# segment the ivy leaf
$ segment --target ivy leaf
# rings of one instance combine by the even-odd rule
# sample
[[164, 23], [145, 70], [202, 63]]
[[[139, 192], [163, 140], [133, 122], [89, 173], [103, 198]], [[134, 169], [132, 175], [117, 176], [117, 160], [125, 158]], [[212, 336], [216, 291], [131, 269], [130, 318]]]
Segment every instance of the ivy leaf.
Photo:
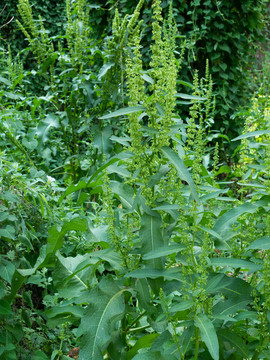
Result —
[[219, 345], [218, 340], [215, 329], [210, 319], [204, 314], [200, 314], [196, 316], [195, 317], [195, 325], [198, 329], [199, 327], [201, 337], [203, 342], [204, 342], [207, 347], [210, 354], [214, 360], [219, 360]]
[[112, 338], [112, 334], [115, 329], [117, 323], [124, 315], [125, 305], [123, 293], [128, 290], [120, 287], [115, 281], [104, 278], [97, 287], [93, 289], [90, 293], [87, 306], [78, 331], [79, 336], [82, 335], [80, 350], [80, 360], [103, 360], [103, 353], [106, 347], [110, 342]]

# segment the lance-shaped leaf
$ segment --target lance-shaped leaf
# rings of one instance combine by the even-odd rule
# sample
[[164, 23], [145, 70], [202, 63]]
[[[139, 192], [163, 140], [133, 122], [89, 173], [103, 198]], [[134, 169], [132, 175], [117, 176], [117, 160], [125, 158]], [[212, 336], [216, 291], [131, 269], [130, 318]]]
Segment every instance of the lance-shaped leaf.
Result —
[[269, 134], [270, 132], [269, 130], [259, 130], [257, 131], [249, 132], [245, 134], [239, 136], [231, 140], [231, 141], [235, 141], [248, 138], [251, 137], [259, 136], [267, 134]]
[[100, 119], [109, 119], [114, 117], [118, 117], [118, 116], [130, 114], [135, 112], [144, 111], [145, 109], [145, 107], [141, 105], [136, 106], [123, 108], [122, 108], [116, 111], [110, 113], [99, 118]]
[[[142, 225], [140, 231], [140, 236], [142, 244], [142, 255], [158, 249], [164, 246], [164, 241], [161, 230], [162, 220], [157, 212], [157, 216], [152, 216], [144, 213], [141, 220]], [[162, 268], [162, 263], [161, 258], [155, 258], [146, 261], [148, 262], [152, 268]]]
[[227, 342], [228, 342], [233, 346], [231, 347], [235, 348], [237, 353], [244, 358], [248, 358], [250, 357], [250, 353], [248, 348], [247, 346], [241, 337], [239, 337], [236, 333], [231, 330], [227, 329], [221, 329], [218, 331], [218, 335]]
[[191, 176], [183, 161], [171, 148], [167, 147], [162, 147], [162, 151], [165, 156], [170, 162], [170, 163], [174, 165], [178, 173], [180, 178], [188, 183], [190, 187], [193, 198], [198, 202], [200, 201], [199, 200], [195, 185]]
[[219, 345], [217, 335], [214, 327], [210, 319], [204, 314], [200, 314], [197, 316], [195, 316], [195, 325], [198, 329], [199, 328], [202, 341], [204, 342], [207, 347], [210, 354], [214, 360], [219, 360]]
[[237, 219], [240, 216], [245, 213], [253, 213], [257, 210], [258, 206], [258, 205], [250, 203], [244, 203], [244, 204], [232, 209], [228, 211], [219, 218], [215, 224], [213, 228], [214, 231], [220, 234], [225, 233], [230, 227]]
[[260, 270], [262, 267], [262, 266], [246, 260], [234, 258], [230, 258], [216, 257], [218, 258], [214, 258], [210, 259], [211, 264], [215, 266], [224, 266], [236, 268], [240, 268], [243, 270], [248, 270], [252, 272]]
[[269, 250], [270, 248], [270, 236], [265, 236], [258, 239], [257, 239], [250, 244], [247, 249], [252, 249]]
[[80, 336], [82, 335], [80, 350], [80, 360], [103, 360], [103, 353], [110, 342], [112, 338], [112, 334], [115, 329], [116, 324], [124, 315], [125, 306], [123, 293], [128, 290], [120, 287], [114, 281], [104, 278], [97, 287], [92, 290], [89, 296], [89, 304], [86, 309], [80, 326], [78, 330]]

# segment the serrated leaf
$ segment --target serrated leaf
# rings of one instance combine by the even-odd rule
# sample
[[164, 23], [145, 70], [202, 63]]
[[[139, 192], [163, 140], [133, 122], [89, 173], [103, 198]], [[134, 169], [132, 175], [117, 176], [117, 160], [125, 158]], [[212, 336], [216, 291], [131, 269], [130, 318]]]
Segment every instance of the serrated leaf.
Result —
[[215, 329], [210, 319], [204, 314], [200, 314], [196, 316], [195, 317], [194, 322], [196, 327], [199, 328], [201, 337], [203, 342], [204, 342], [207, 347], [210, 354], [214, 360], [219, 360], [219, 345], [218, 340]]
[[232, 141], [237, 141], [242, 139], [251, 138], [249, 137], [259, 136], [267, 134], [270, 134], [270, 131], [268, 130], [256, 130], [258, 131], [249, 132], [245, 134], [239, 136], [231, 140]]
[[89, 296], [89, 302], [82, 319], [81, 324], [78, 330], [79, 335], [82, 335], [80, 350], [80, 360], [103, 360], [103, 353], [106, 347], [110, 342], [112, 338], [112, 334], [115, 329], [116, 324], [124, 315], [125, 305], [123, 293], [128, 290], [120, 287], [113, 281], [104, 278], [97, 287], [92, 290]]
[[145, 107], [141, 105], [136, 106], [123, 108], [122, 108], [116, 111], [112, 112], [109, 114], [105, 115], [101, 117], [98, 118], [100, 119], [108, 119], [124, 115], [127, 115], [135, 112], [144, 111], [145, 109]]
[[167, 147], [162, 147], [162, 151], [165, 156], [175, 167], [181, 179], [187, 182], [189, 185], [193, 196], [196, 201], [199, 202], [199, 200], [195, 185], [191, 176], [183, 161], [171, 148]]

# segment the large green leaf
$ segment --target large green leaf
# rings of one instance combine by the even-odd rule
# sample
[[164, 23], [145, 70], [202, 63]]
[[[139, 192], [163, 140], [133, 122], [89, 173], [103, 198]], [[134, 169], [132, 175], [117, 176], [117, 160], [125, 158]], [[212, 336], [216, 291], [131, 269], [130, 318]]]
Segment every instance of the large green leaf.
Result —
[[145, 109], [145, 107], [141, 105], [136, 106], [123, 108], [122, 108], [116, 111], [110, 113], [99, 118], [100, 119], [108, 119], [116, 117], [123, 115], [127, 115], [135, 112], [144, 111]]
[[250, 302], [250, 297], [247, 298], [246, 296], [242, 296], [238, 297], [232, 297], [226, 300], [218, 302], [213, 308], [213, 313], [214, 317], [219, 316], [231, 315], [236, 313], [240, 310], [244, 310], [246, 305]]
[[224, 340], [228, 342], [232, 345], [233, 349], [236, 349], [237, 353], [244, 358], [247, 359], [250, 357], [250, 353], [248, 348], [244, 341], [241, 337], [231, 330], [227, 329], [220, 329], [218, 332], [219, 337], [223, 338]]
[[203, 101], [207, 100], [207, 98], [194, 95], [191, 95], [182, 93], [179, 93], [175, 94], [175, 97], [177, 97], [187, 100], [194, 100]]
[[54, 285], [58, 292], [61, 297], [66, 298], [70, 298], [74, 297], [79, 296], [81, 291], [88, 289], [87, 283], [90, 278], [91, 272], [91, 266], [97, 263], [100, 259], [91, 259], [89, 254], [83, 255], [78, 255], [75, 257], [64, 257], [59, 254], [55, 257], [57, 258], [54, 269], [53, 276]]
[[98, 149], [100, 153], [105, 154], [110, 154], [113, 148], [113, 144], [111, 139], [110, 138], [113, 133], [112, 128], [111, 126], [106, 126], [105, 128], [101, 129], [97, 126], [95, 130], [93, 131], [96, 131], [94, 137], [93, 136], [93, 141], [92, 143], [94, 147]]
[[80, 306], [76, 306], [74, 304], [70, 305], [63, 305], [55, 306], [49, 309], [45, 310], [45, 313], [48, 318], [47, 322], [47, 326], [50, 328], [54, 328], [64, 323], [68, 322], [72, 323], [80, 321], [83, 315], [84, 311], [84, 309]]
[[245, 213], [253, 213], [257, 210], [258, 206], [258, 205], [250, 203], [247, 202], [242, 205], [239, 206], [228, 211], [219, 218], [216, 222], [213, 228], [214, 231], [220, 234], [225, 233], [230, 227], [237, 219], [240, 216]]
[[257, 239], [250, 244], [247, 249], [252, 249], [269, 250], [270, 248], [270, 236], [264, 236], [264, 237]]
[[52, 253], [54, 253], [63, 246], [64, 236], [67, 232], [74, 230], [72, 231], [86, 231], [87, 229], [87, 219], [79, 216], [74, 218], [68, 222], [65, 222], [61, 229], [57, 229], [59, 228], [55, 225], [50, 228], [48, 232], [49, 233], [47, 246], [46, 250], [47, 254]]
[[44, 120], [40, 123], [36, 131], [37, 137], [41, 138], [43, 143], [46, 143], [49, 139], [49, 133], [52, 128], [57, 128], [59, 127], [59, 123], [58, 119], [55, 114], [48, 114]]
[[78, 330], [78, 334], [82, 336], [80, 351], [80, 360], [103, 360], [103, 353], [110, 342], [112, 338], [112, 334], [115, 329], [116, 324], [124, 315], [125, 305], [123, 293], [128, 290], [117, 285], [115, 281], [104, 278], [97, 287], [92, 290], [89, 296], [88, 303], [85, 313], [82, 319], [81, 324]]
[[157, 249], [151, 251], [143, 255], [143, 260], [148, 260], [163, 257], [170, 254], [177, 253], [182, 250], [186, 248], [186, 246], [182, 245], [172, 245], [168, 246], [164, 246]]
[[249, 261], [236, 258], [230, 258], [216, 257], [218, 258], [214, 258], [210, 259], [211, 264], [215, 266], [230, 267], [236, 268], [240, 268], [243, 270], [248, 270], [253, 272], [262, 269], [262, 266], [251, 262]]
[[138, 339], [136, 343], [132, 348], [132, 349], [127, 352], [127, 360], [129, 360], [133, 359], [140, 349], [145, 348], [150, 348], [150, 347], [155, 340], [159, 335], [160, 334], [154, 333], [152, 334], [148, 334]]
[[132, 208], [134, 201], [134, 192], [131, 186], [127, 184], [118, 182], [116, 181], [111, 181], [110, 183], [110, 187], [113, 192], [114, 193], [118, 196], [124, 208], [131, 210]]
[[180, 178], [188, 183], [190, 187], [193, 198], [198, 202], [200, 201], [199, 200], [195, 185], [191, 176], [183, 161], [171, 148], [167, 147], [162, 147], [162, 151], [165, 156], [170, 162], [170, 163], [174, 165], [178, 173]]
[[143, 279], [148, 278], [155, 279], [159, 277], [164, 277], [165, 279], [172, 280], [177, 280], [183, 283], [183, 279], [180, 270], [176, 268], [173, 268], [162, 270], [150, 268], [143, 268], [145, 269], [141, 269], [135, 270], [125, 275], [125, 277], [130, 277], [134, 278]]
[[[142, 254], [146, 254], [152, 251], [157, 250], [165, 245], [161, 229], [162, 223], [162, 219], [157, 212], [157, 216], [152, 216], [144, 213], [141, 220], [141, 224], [140, 235], [142, 247], [141, 250]], [[157, 269], [162, 267], [162, 262], [160, 258], [155, 257], [147, 261], [150, 266]]]
[[210, 319], [204, 314], [200, 314], [196, 316], [195, 317], [195, 326], [199, 328], [201, 337], [203, 342], [204, 342], [207, 347], [210, 354], [214, 360], [219, 360], [219, 345], [218, 340], [215, 329]]
[[268, 130], [259, 130], [257, 131], [249, 132], [245, 134], [239, 136], [231, 140], [232, 141], [236, 141], [247, 138], [256, 136], [260, 136], [266, 134], [270, 134], [270, 131]]

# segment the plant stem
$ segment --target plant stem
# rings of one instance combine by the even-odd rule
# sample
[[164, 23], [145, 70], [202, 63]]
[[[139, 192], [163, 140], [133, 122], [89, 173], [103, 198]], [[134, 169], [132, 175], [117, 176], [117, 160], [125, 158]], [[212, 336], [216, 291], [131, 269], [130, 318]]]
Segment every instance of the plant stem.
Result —
[[195, 349], [194, 360], [197, 360], [198, 359], [199, 349], [199, 340], [198, 331], [196, 327], [195, 330], [195, 336], [196, 340]]

